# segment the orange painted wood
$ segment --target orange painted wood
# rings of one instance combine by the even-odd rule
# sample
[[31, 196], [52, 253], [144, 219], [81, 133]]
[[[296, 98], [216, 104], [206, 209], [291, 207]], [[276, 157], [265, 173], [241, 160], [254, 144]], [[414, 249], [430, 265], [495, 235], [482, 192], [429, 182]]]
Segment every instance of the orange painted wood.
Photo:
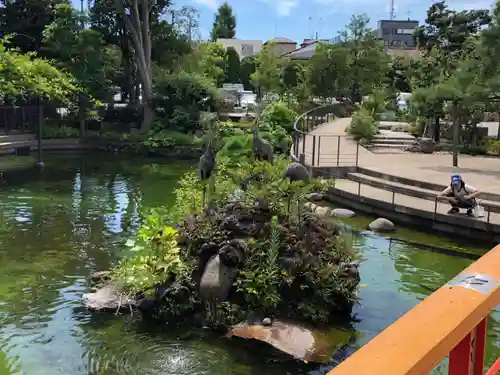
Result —
[[[488, 295], [469, 289], [458, 286], [443, 286], [403, 316], [338, 366], [327, 375], [426, 375], [468, 335], [500, 302], [500, 287], [496, 288]], [[500, 281], [500, 245], [498, 245], [466, 269], [460, 274], [485, 274]]]

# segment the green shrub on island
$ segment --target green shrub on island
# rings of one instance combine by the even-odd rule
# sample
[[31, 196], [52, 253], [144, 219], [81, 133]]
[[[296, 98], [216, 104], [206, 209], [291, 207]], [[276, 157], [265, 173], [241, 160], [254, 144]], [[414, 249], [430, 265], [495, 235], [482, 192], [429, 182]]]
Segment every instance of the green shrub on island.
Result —
[[[154, 301], [154, 314], [166, 319], [188, 319], [203, 313], [206, 305], [212, 306], [211, 314], [218, 324], [230, 325], [252, 316], [286, 317], [320, 323], [349, 314], [353, 303], [357, 300], [357, 288], [359, 276], [348, 272], [349, 266], [357, 257], [357, 253], [345, 243], [339, 229], [331, 222], [307, 211], [304, 207], [308, 194], [326, 190], [330, 184], [324, 181], [290, 182], [283, 178], [283, 172], [289, 162], [286, 158], [277, 158], [274, 165], [245, 158], [236, 161], [220, 157], [213, 182], [214, 190], [209, 190], [209, 204], [205, 207], [202, 201], [202, 183], [194, 172], [185, 173], [175, 191], [176, 199], [171, 209], [157, 208], [147, 214], [137, 237], [130, 245], [132, 254], [122, 260], [112, 272], [112, 280], [115, 285], [137, 300], [140, 309], [142, 301]], [[230, 289], [219, 300], [207, 301], [202, 298], [205, 268], [218, 257], [226, 270]]]
[[267, 124], [272, 128], [279, 127], [286, 129], [286, 131], [290, 133], [293, 132], [293, 125], [298, 114], [292, 109], [289, 106], [286, 102], [280, 101], [276, 101], [268, 104], [264, 109], [262, 113], [261, 119], [262, 123]]
[[47, 124], [44, 126], [42, 126], [42, 138], [49, 139], [73, 138], [77, 138], [80, 137], [80, 130], [76, 128], [63, 125], [53, 125]]

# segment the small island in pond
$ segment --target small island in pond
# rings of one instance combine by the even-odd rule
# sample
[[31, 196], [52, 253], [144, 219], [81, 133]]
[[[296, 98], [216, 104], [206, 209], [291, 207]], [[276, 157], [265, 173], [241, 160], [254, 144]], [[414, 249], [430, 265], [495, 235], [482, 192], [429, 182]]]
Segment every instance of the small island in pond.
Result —
[[[282, 320], [315, 324], [323, 324], [350, 316], [352, 307], [356, 301], [359, 278], [356, 252], [346, 244], [338, 227], [330, 220], [308, 210], [308, 198], [324, 193], [332, 182], [314, 179], [303, 173], [302, 166], [283, 157], [274, 157], [272, 162], [244, 156], [238, 162], [217, 154], [217, 165], [207, 178], [194, 172], [185, 173], [177, 189], [175, 204], [170, 208], [156, 208], [146, 215], [136, 239], [128, 243], [131, 253], [112, 270], [92, 275], [98, 288], [92, 293], [84, 295], [84, 304], [91, 310], [117, 312], [139, 311], [162, 321], [196, 323], [227, 328], [229, 334], [248, 338], [248, 331], [242, 332], [242, 322], [253, 322], [261, 327], [272, 326], [275, 321]], [[208, 157], [215, 161], [215, 153], [208, 152]]]

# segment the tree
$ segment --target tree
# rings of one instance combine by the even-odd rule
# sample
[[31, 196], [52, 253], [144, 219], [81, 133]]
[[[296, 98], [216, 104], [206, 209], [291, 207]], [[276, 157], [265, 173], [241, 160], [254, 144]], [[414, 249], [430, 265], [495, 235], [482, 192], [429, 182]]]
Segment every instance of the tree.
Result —
[[58, 4], [56, 8], [55, 20], [44, 29], [44, 44], [43, 49], [47, 55], [55, 59], [57, 65], [71, 73], [79, 83], [82, 90], [79, 94], [79, 116], [81, 136], [85, 134], [85, 110], [88, 100], [87, 93], [97, 98], [104, 99], [108, 96], [107, 92], [110, 82], [105, 71], [106, 63], [106, 48], [100, 35], [96, 30], [81, 28], [87, 18], [73, 9], [70, 4]]
[[211, 39], [214, 43], [218, 38], [223, 38], [230, 39], [234, 38], [236, 33], [236, 18], [233, 13], [232, 7], [226, 2], [222, 3], [219, 7], [216, 14], [211, 33]]
[[8, 39], [5, 38], [0, 40], [0, 92], [4, 100], [9, 97], [10, 101], [20, 99], [28, 100], [34, 97], [50, 101], [66, 102], [71, 98], [72, 94], [78, 90], [76, 83], [71, 75], [60, 70], [51, 65], [48, 61], [38, 57], [33, 53], [28, 53], [24, 54], [12, 49], [9, 49], [5, 46], [10, 44]]
[[241, 82], [246, 90], [254, 90], [255, 88], [251, 77], [256, 71], [256, 64], [257, 56], [247, 56], [242, 59], [240, 65], [240, 76]]
[[317, 48], [310, 61], [308, 76], [308, 83], [312, 95], [324, 99], [329, 98], [333, 98], [345, 95], [349, 88], [350, 82], [349, 51], [345, 45], [337, 44], [330, 45], [321, 43]]
[[219, 87], [221, 85], [224, 75], [224, 68], [226, 65], [226, 54], [223, 46], [220, 44], [212, 42], [201, 42], [194, 44], [192, 54], [184, 56], [179, 66], [186, 72], [203, 76], [211, 80], [213, 84]]
[[260, 99], [263, 93], [279, 93], [281, 90], [281, 85], [280, 74], [283, 63], [274, 51], [271, 44], [268, 44], [263, 47], [256, 58], [256, 71], [250, 76], [257, 90], [257, 95]]
[[240, 83], [241, 79], [240, 74], [241, 68], [239, 55], [233, 47], [228, 47], [226, 50], [225, 56], [224, 79], [224, 83]]
[[186, 37], [190, 41], [194, 39], [200, 39], [199, 21], [200, 15], [198, 10], [192, 7], [188, 6], [183, 6], [180, 10], [176, 11], [172, 11], [172, 24], [174, 29], [178, 34]]
[[410, 60], [399, 57], [394, 57], [391, 62], [389, 66], [386, 77], [387, 78], [386, 82], [389, 87], [393, 90], [397, 92], [411, 92], [410, 69]]
[[146, 132], [150, 130], [154, 112], [152, 106], [152, 76], [153, 72], [152, 67], [152, 50], [151, 29], [152, 21], [158, 21], [158, 15], [162, 13], [163, 9], [169, 5], [169, 1], [151, 2], [148, 0], [131, 0], [130, 2], [123, 0], [114, 0], [115, 7], [120, 15], [124, 19], [125, 27], [129, 34], [134, 48], [135, 58], [142, 87], [143, 106], [143, 118], [141, 126], [141, 131]]
[[13, 35], [9, 40], [10, 46], [18, 48], [22, 53], [31, 52], [39, 52], [42, 45], [44, 28], [54, 20], [55, 12], [55, 6], [65, 1], [61, 0], [18, 0], [12, 1], [6, 0], [2, 0], [0, 10], [0, 30], [2, 30], [2, 35]]
[[349, 52], [348, 66], [350, 71], [351, 82], [350, 89], [350, 96], [355, 101], [362, 101], [363, 96], [371, 93], [374, 88], [382, 85], [386, 72], [389, 67], [389, 58], [385, 52], [382, 44], [373, 30], [368, 27], [369, 19], [367, 15], [363, 14], [357, 16], [353, 16], [341, 36], [343, 43]]

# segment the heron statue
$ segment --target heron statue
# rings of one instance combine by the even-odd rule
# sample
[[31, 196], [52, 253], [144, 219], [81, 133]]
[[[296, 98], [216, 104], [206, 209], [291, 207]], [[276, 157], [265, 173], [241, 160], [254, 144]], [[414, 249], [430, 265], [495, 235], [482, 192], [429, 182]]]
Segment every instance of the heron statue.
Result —
[[[206, 204], [207, 182], [211, 181], [213, 173], [215, 169], [216, 165], [216, 154], [214, 145], [215, 139], [215, 119], [213, 115], [208, 118], [209, 128], [209, 138], [204, 152], [201, 156], [199, 160], [198, 171], [198, 175], [203, 184], [202, 197], [203, 206]], [[215, 187], [212, 180], [212, 191]]]

